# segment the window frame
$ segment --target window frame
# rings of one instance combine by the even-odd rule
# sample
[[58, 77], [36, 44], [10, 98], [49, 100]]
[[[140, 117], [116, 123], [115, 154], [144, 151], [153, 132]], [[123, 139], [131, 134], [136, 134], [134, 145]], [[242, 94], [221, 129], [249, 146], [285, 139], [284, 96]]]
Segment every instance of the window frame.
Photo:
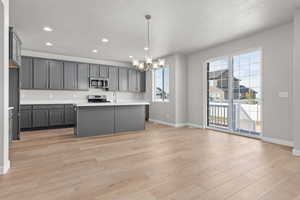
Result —
[[[163, 98], [157, 99], [156, 96], [156, 73], [155, 75], [156, 70], [162, 70], [162, 91], [165, 91], [165, 70], [168, 69], [169, 76], [168, 77], [169, 81], [168, 79], [169, 84], [169, 88], [168, 88], [169, 90], [170, 91], [170, 69], [169, 67], [166, 67], [162, 68], [154, 69], [152, 72], [152, 102], [157, 102], [166, 103], [170, 102], [169, 97], [166, 98], [163, 94], [162, 97]], [[170, 92], [169, 91], [169, 93], [170, 96]]]

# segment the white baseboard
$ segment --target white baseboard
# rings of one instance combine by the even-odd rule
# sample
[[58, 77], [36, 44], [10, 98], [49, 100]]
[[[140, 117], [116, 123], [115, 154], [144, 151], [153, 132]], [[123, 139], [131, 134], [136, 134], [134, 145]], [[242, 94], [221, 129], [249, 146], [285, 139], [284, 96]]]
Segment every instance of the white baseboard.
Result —
[[193, 128], [198, 128], [202, 129], [204, 127], [201, 125], [194, 124], [190, 123], [187, 123], [186, 125]]
[[261, 139], [266, 142], [270, 143], [277, 144], [285, 146], [293, 147], [294, 145], [292, 141], [282, 140], [283, 139], [278, 139], [267, 137], [262, 137]]
[[160, 124], [169, 126], [177, 128], [187, 126], [187, 124], [185, 123], [180, 123], [176, 124], [163, 121], [154, 119], [149, 119], [150, 122], [152, 122]]
[[0, 166], [0, 175], [3, 175], [7, 173], [10, 168], [10, 161], [8, 161], [6, 165], [2, 166]]
[[293, 151], [293, 155], [298, 156], [300, 156], [300, 150], [299, 149], [295, 149], [294, 147]]

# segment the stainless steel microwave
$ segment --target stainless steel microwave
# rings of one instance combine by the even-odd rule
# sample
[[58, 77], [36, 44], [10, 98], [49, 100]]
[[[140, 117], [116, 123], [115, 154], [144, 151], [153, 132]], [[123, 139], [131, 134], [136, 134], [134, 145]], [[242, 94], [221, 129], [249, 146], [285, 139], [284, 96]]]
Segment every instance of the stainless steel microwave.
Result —
[[106, 89], [108, 89], [109, 84], [108, 79], [101, 78], [91, 77], [90, 76], [89, 84], [90, 88]]

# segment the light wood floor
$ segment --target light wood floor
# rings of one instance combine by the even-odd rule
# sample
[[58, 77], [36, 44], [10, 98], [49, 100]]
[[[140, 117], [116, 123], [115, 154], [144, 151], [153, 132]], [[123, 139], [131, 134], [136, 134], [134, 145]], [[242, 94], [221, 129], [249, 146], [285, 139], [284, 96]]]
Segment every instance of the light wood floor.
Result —
[[264, 143], [258, 140], [205, 130], [189, 128], [172, 128], [155, 124], [147, 124], [147, 130], [128, 134], [101, 137], [77, 138], [73, 137], [73, 129], [62, 129], [42, 131], [27, 132], [21, 141], [14, 142], [11, 155], [12, 163], [12, 168], [8, 175], [0, 177], [0, 200], [6, 200], [196, 200], [209, 199], [252, 200], [256, 199], [269, 200], [300, 200], [300, 158], [293, 157], [290, 148]]

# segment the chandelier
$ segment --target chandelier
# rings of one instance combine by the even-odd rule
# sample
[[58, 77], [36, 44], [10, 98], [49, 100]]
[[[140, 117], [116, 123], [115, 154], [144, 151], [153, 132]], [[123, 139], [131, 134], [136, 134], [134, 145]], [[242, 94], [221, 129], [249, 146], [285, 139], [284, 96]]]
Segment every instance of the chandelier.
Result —
[[145, 17], [147, 24], [147, 46], [143, 49], [147, 52], [145, 57], [144, 60], [133, 59], [132, 62], [133, 66], [137, 68], [138, 70], [143, 71], [148, 71], [159, 68], [163, 68], [165, 65], [165, 60], [163, 59], [153, 60], [151, 55], [150, 57], [150, 25], [151, 15], [146, 15]]

